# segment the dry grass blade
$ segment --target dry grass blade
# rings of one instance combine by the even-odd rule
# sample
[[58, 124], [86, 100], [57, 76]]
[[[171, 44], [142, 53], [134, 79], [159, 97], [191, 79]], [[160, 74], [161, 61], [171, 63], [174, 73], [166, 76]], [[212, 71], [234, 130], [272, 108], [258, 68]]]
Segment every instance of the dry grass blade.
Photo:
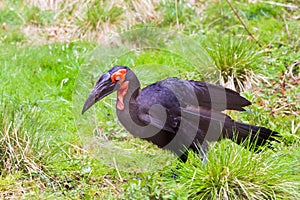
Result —
[[[36, 117], [36, 109], [32, 108], [28, 110], [20, 109], [19, 111], [15, 106], [11, 107], [11, 102], [7, 101], [8, 102], [0, 102], [0, 108], [2, 112], [0, 116], [0, 121], [1, 125], [0, 130], [0, 152], [1, 158], [0, 162], [1, 170], [1, 175], [6, 176], [10, 174], [26, 174], [31, 181], [37, 177], [41, 178], [41, 188], [45, 181], [53, 187], [53, 184], [48, 181], [52, 179], [44, 170], [44, 165], [37, 156], [38, 156], [36, 149], [39, 144], [40, 140], [36, 139], [35, 131], [38, 132], [38, 121], [37, 124], [31, 124], [30, 117]], [[14, 196], [14, 191], [11, 195], [3, 194], [6, 198], [9, 196]]]
[[13, 126], [13, 122], [9, 122], [7, 126], [5, 122], [2, 126], [2, 130], [4, 133], [1, 140], [1, 144], [3, 153], [2, 160], [2, 171], [7, 173], [11, 173], [14, 171], [25, 171], [30, 174], [34, 173], [35, 174], [39, 174], [42, 172], [39, 165], [35, 163], [35, 161], [29, 157], [33, 156], [30, 147], [30, 139], [27, 133], [22, 134], [18, 128]]
[[25, 2], [24, 3], [28, 5], [38, 7], [42, 10], [58, 10], [60, 7], [63, 2], [64, 4], [64, 0], [25, 0]]
[[[288, 76], [292, 78], [294, 81], [295, 79], [295, 81], [300, 79], [300, 69], [299, 71], [300, 67], [300, 60], [295, 61], [292, 65], [290, 65], [288, 69], [289, 69], [287, 75]], [[296, 74], [295, 77], [293, 72], [295, 67], [296, 67], [299, 66], [298, 70], [298, 74]], [[296, 69], [295, 71], [297, 71]]]
[[105, 178], [104, 177], [104, 181], [108, 183], [117, 193], [121, 193], [121, 192], [109, 179]]
[[234, 8], [229, 0], [226, 0], [226, 2], [227, 2], [234, 13], [235, 15], [238, 19], [246, 31], [253, 40], [257, 43], [259, 47], [263, 47], [262, 46], [256, 38], [247, 27], [245, 23], [241, 18], [235, 8]]
[[284, 7], [291, 10], [296, 10], [300, 7], [296, 5], [295, 5], [288, 3], [290, 4], [285, 4], [277, 2], [271, 1], [265, 1], [267, 2], [263, 2], [271, 5], [273, 5], [283, 7]]

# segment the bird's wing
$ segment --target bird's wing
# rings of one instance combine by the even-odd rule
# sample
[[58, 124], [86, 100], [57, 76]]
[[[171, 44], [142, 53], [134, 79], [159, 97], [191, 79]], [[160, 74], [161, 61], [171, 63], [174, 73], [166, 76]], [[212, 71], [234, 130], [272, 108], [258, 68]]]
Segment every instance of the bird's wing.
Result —
[[[224, 124], [227, 123], [232, 124], [234, 121], [228, 116], [222, 113], [217, 112], [201, 107], [194, 107], [190, 106], [185, 108], [181, 108], [182, 117], [188, 120], [192, 123], [194, 124], [198, 124], [199, 129], [205, 134], [204, 136], [210, 141], [217, 141], [221, 135], [223, 131]], [[203, 141], [204, 138], [198, 139], [202, 141]], [[206, 135], [208, 134], [213, 134], [211, 135]]]
[[230, 117], [222, 113], [215, 112], [201, 107], [194, 107], [190, 106], [185, 108], [180, 107], [171, 109], [165, 108], [161, 107], [163, 106], [152, 106], [150, 112], [146, 113], [139, 113], [139, 118], [142, 122], [146, 124], [151, 125], [159, 129], [167, 132], [171, 134], [177, 134], [184, 135], [180, 138], [185, 138], [184, 140], [198, 139], [196, 140], [201, 143], [202, 143], [208, 131], [213, 134], [215, 133], [213, 141], [218, 140], [222, 132], [223, 127], [225, 122], [228, 123], [232, 123], [233, 121]]
[[193, 108], [189, 107], [189, 108], [181, 108], [182, 117], [188, 120], [194, 124], [198, 123], [195, 119], [199, 118], [199, 129], [201, 129], [201, 132], [204, 133], [205, 138], [201, 134], [199, 139], [198, 135], [197, 138], [199, 141], [203, 141], [205, 139], [208, 141], [216, 141], [220, 138], [228, 138], [233, 140], [238, 143], [242, 142], [249, 138], [252, 144], [259, 145], [265, 144], [266, 140], [277, 141], [273, 136], [278, 137], [278, 133], [267, 128], [243, 123], [234, 121], [228, 116], [222, 113], [215, 112], [211, 110], [207, 110], [202, 108]]
[[224, 104], [226, 105], [226, 109], [233, 110], [244, 111], [244, 107], [250, 105], [252, 103], [243, 97], [238, 93], [237, 92], [230, 89], [215, 85], [203, 82], [193, 81], [189, 81], [189, 82], [194, 88], [200, 101], [204, 103], [203, 104], [202, 106], [206, 105], [206, 107], [209, 107], [209, 105], [212, 105], [214, 110], [218, 110], [218, 108], [223, 110], [222, 105]]
[[[138, 108], [138, 117], [141, 122], [171, 134], [175, 134], [179, 132], [185, 133], [187, 138], [191, 137], [190, 132], [197, 133], [196, 136], [199, 137], [198, 141], [202, 141], [205, 135], [208, 130], [220, 134], [225, 119], [230, 124], [234, 122], [227, 116], [219, 112], [226, 109], [230, 109], [243, 110], [243, 106], [250, 104], [251, 103], [235, 92], [231, 90], [222, 87], [194, 81], [186, 81], [175, 78], [170, 78], [148, 86], [141, 90], [137, 98]], [[222, 100], [222, 95], [225, 96]], [[195, 131], [190, 130], [195, 129]]]
[[[176, 112], [172, 110], [174, 116], [168, 115], [167, 120], [165, 117], [165, 112], [168, 112], [168, 109], [163, 109], [157, 106], [157, 109], [153, 109], [149, 114], [144, 113], [139, 115], [140, 120], [159, 129], [160, 130], [164, 131], [164, 134], [170, 134], [171, 139], [168, 148], [173, 150], [178, 154], [182, 151], [184, 151], [184, 147], [191, 148], [195, 150], [200, 147], [194, 144], [198, 144], [202, 145], [204, 141], [218, 141], [223, 135], [223, 131], [224, 123], [233, 122], [229, 117], [221, 113], [213, 112], [204, 108], [203, 107], [200, 111], [199, 108], [194, 109], [190, 107], [186, 108], [180, 108]], [[179, 148], [181, 151], [177, 152]], [[174, 114], [177, 112], [177, 115]]]
[[181, 107], [192, 105], [193, 106], [199, 106], [217, 111], [222, 111], [227, 109], [232, 110], [244, 111], [244, 107], [252, 104], [248, 100], [243, 97], [238, 93], [230, 89], [220, 86], [203, 82], [195, 81], [188, 81], [175, 78], [170, 78], [162, 81], [160, 83], [161, 86], [166, 87], [173, 91], [181, 103]]
[[[205, 130], [206, 130], [205, 125], [210, 123], [211, 119], [217, 123], [219, 123], [227, 116], [218, 111], [225, 110], [219, 106], [223, 102], [222, 98], [213, 98], [213, 103], [217, 104], [216, 109], [211, 109], [211, 97], [210, 93], [216, 93], [220, 95], [222, 92], [229, 97], [226, 106], [230, 108], [241, 102], [233, 102], [231, 105], [232, 99], [245, 99], [234, 91], [217, 86], [212, 85], [210, 90], [204, 82], [201, 86], [201, 82], [190, 81], [186, 81], [175, 78], [170, 78], [148, 86], [141, 91], [137, 99], [138, 107], [139, 109], [138, 116], [141, 121], [146, 124], [150, 124], [157, 128], [175, 134], [178, 129], [182, 118], [189, 120], [198, 127], [199, 126]], [[205, 123], [198, 124], [195, 122], [200, 119]], [[236, 109], [242, 110], [241, 104], [238, 105], [241, 107], [236, 107]], [[230, 94], [236, 95], [236, 97], [231, 97]]]
[[154, 105], [156, 106], [152, 106], [150, 110], [146, 112], [140, 111], [138, 115], [139, 119], [144, 123], [148, 125], [151, 125], [161, 130], [167, 131], [168, 132], [172, 134], [176, 134], [176, 131], [178, 126], [179, 120], [178, 122], [180, 116], [173, 116], [168, 113], [170, 113], [169, 109], [164, 108], [158, 105]]

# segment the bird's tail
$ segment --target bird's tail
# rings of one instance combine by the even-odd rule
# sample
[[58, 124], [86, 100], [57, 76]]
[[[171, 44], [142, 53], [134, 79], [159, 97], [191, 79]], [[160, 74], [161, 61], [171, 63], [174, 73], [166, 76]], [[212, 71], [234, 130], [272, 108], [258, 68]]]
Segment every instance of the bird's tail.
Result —
[[268, 141], [279, 141], [275, 138], [279, 137], [279, 136], [278, 132], [270, 130], [270, 129], [263, 127], [237, 122], [233, 122], [233, 124], [231, 123], [225, 124], [224, 129], [225, 127], [226, 133], [226, 137], [232, 139], [238, 143], [240, 143], [244, 142], [248, 140], [250, 145], [255, 147], [254, 148], [256, 149], [256, 147], [264, 145]]

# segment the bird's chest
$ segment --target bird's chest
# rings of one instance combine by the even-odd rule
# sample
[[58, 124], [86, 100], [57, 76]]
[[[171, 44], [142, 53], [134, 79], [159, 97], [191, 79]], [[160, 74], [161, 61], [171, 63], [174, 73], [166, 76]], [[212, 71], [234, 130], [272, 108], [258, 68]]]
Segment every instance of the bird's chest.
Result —
[[146, 129], [145, 127], [146, 125], [138, 119], [137, 112], [134, 110], [129, 111], [129, 109], [126, 109], [126, 108], [122, 110], [117, 109], [117, 113], [118, 119], [123, 126], [124, 126], [126, 130], [136, 137], [140, 137], [141, 138], [144, 133]]
[[119, 118], [120, 123], [124, 126], [126, 130], [134, 136], [151, 142], [161, 148], [165, 147], [172, 140], [175, 135], [169, 133], [157, 127], [150, 124], [146, 124], [138, 119], [136, 119], [135, 115], [134, 115], [126, 110], [121, 111], [117, 109], [118, 120]]

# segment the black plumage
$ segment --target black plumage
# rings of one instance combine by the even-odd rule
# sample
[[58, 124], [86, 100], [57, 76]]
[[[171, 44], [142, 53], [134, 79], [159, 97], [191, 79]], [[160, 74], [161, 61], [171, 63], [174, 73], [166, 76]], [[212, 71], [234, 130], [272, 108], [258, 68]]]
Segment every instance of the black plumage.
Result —
[[221, 112], [228, 109], [231, 110], [244, 111], [245, 106], [252, 105], [249, 101], [233, 90], [219, 86], [203, 82], [188, 80], [183, 80], [176, 78], [168, 78], [150, 85], [140, 91], [140, 83], [134, 72], [127, 67], [123, 66], [116, 66], [100, 77], [85, 103], [82, 112], [83, 113], [95, 103], [101, 99], [114, 91], [118, 91], [117, 112], [118, 118], [122, 124], [132, 135], [148, 140], [162, 148], [168, 149], [174, 152], [184, 161], [187, 159], [186, 147], [198, 152], [200, 146], [204, 147], [207, 141], [216, 141], [222, 138], [228, 138], [240, 143], [250, 136], [250, 141], [258, 146], [264, 144], [268, 139], [272, 140], [278, 133], [267, 128], [236, 122], [226, 115]]

